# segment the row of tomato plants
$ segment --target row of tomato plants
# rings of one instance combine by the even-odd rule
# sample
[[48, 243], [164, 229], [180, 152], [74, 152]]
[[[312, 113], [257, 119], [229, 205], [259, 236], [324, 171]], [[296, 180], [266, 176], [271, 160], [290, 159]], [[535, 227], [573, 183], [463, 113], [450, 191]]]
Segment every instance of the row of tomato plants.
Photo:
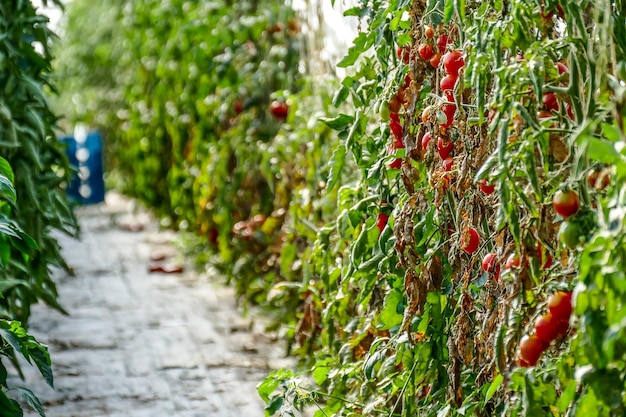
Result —
[[22, 374], [21, 367], [25, 360], [38, 368], [45, 381], [53, 387], [51, 362], [47, 347], [38, 342], [27, 330], [32, 305], [41, 301], [63, 312], [52, 276], [54, 267], [70, 273], [70, 269], [61, 255], [54, 231], [76, 236], [77, 224], [62, 187], [69, 177], [68, 163], [62, 146], [55, 138], [55, 117], [48, 107], [47, 93], [53, 89], [50, 80], [52, 35], [48, 27], [48, 21], [30, 1], [0, 3], [0, 290], [0, 416], [19, 417], [23, 415], [22, 405], [26, 403], [43, 416], [44, 411], [37, 397], [27, 387], [22, 387], [15, 377]]
[[[621, 415], [626, 375], [621, 355], [623, 219], [624, 131], [624, 2], [511, 1], [478, 4], [461, 1], [365, 1], [345, 13], [359, 19], [361, 31], [340, 65], [350, 72], [339, 84], [307, 75], [300, 22], [287, 5], [254, 2], [198, 4], [142, 0], [116, 10], [125, 30], [107, 32], [120, 42], [107, 44], [115, 54], [99, 96], [123, 106], [101, 120], [112, 120], [111, 159], [123, 176], [125, 189], [168, 216], [169, 224], [198, 233], [203, 243], [195, 252], [199, 263], [218, 264], [243, 297], [268, 307], [302, 361], [303, 373], [285, 369], [271, 374], [258, 388], [270, 414], [290, 415], [309, 404], [317, 404], [317, 415], [587, 415]], [[82, 68], [83, 78], [92, 73], [88, 63], [69, 60], [68, 68]], [[103, 116], [99, 113], [77, 115], [94, 121]]]

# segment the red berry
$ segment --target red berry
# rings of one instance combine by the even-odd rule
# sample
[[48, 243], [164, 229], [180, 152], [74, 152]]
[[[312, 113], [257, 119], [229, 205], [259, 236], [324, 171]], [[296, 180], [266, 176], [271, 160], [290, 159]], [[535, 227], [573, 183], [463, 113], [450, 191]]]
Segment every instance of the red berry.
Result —
[[432, 139], [430, 132], [426, 132], [423, 137], [421, 142], [422, 148], [425, 152], [427, 149], [428, 145]]
[[458, 75], [449, 74], [442, 78], [440, 82], [440, 86], [442, 90], [444, 93], [448, 91], [453, 91], [458, 78]]
[[525, 335], [520, 341], [518, 348], [519, 357], [530, 366], [535, 366], [542, 354], [545, 350], [547, 346], [544, 342], [535, 336], [531, 336]]
[[547, 313], [537, 318], [534, 325], [535, 329], [535, 333], [537, 338], [549, 344], [556, 339], [559, 334], [558, 328], [559, 322], [554, 317], [551, 313]]
[[[550, 252], [544, 249], [542, 245], [539, 243], [536, 244], [537, 256], [538, 262], [541, 269], [547, 269], [551, 267], [553, 263], [553, 258]], [[547, 255], [544, 262], [544, 260], [543, 260], [544, 254]]]
[[560, 321], [558, 322], [557, 323], [557, 330], [556, 330], [558, 335], [563, 335], [563, 336], [567, 335], [567, 334], [569, 330], [569, 321]]
[[478, 181], [479, 185], [479, 188], [487, 195], [488, 195], [492, 194], [495, 190], [495, 185], [493, 184], [489, 184], [489, 183], [486, 179], [482, 179]]
[[429, 39], [432, 39], [434, 36], [435, 32], [432, 26], [428, 26], [425, 30], [424, 32], [425, 36]]
[[577, 193], [573, 190], [564, 190], [566, 191], [558, 190], [554, 195], [552, 200], [554, 209], [556, 213], [560, 215], [565, 219], [577, 213], [579, 208], [579, 197]]
[[555, 94], [551, 92], [549, 92], [544, 94], [542, 100], [544, 109], [549, 112], [556, 111], [560, 110], [559, 109], [559, 105], [558, 100]]
[[240, 100], [235, 100], [233, 103], [233, 109], [235, 113], [237, 115], [243, 112], [244, 107], [244, 103]]
[[394, 136], [399, 137], [401, 138], [403, 134], [403, 128], [401, 124], [397, 121], [396, 120], [392, 120], [389, 124], [390, 129]]
[[460, 245], [462, 250], [469, 254], [474, 253], [478, 249], [480, 242], [480, 238], [478, 232], [473, 228], [468, 228], [462, 236]]
[[448, 157], [444, 159], [442, 165], [445, 171], [448, 172], [452, 170], [454, 164], [454, 160], [452, 157]]
[[404, 64], [408, 64], [410, 60], [410, 48], [408, 47], [398, 47], [397, 49], [397, 53], [398, 59], [402, 60]]
[[510, 254], [506, 261], [505, 266], [506, 269], [518, 268], [520, 265], [520, 258], [515, 253], [511, 253], [513, 254]]
[[379, 213], [376, 225], [376, 226], [381, 233], [386, 226], [389, 218], [389, 217], [390, 216], [385, 213]]
[[428, 43], [424, 43], [418, 46], [418, 52], [421, 58], [425, 60], [430, 60], [434, 54], [434, 49], [432, 44]]
[[439, 53], [434, 53], [429, 62], [434, 68], [438, 68], [442, 57], [443, 56]]
[[441, 53], [445, 52], [447, 48], [447, 45], [452, 42], [450, 42], [449, 36], [444, 34], [439, 36], [436, 41], [438, 48]]
[[274, 100], [270, 105], [270, 111], [275, 118], [281, 120], [287, 119], [286, 118], [288, 114], [288, 107], [287, 103], [278, 100]]
[[565, 73], [569, 73], [569, 69], [568, 68], [565, 64], [561, 62], [557, 62], [556, 64], [557, 70], [558, 68], [559, 75], [561, 75]]
[[568, 116], [571, 120], [574, 120], [574, 116], [571, 105], [570, 104], [566, 102], [565, 105], [566, 112]]
[[453, 50], [446, 53], [443, 57], [443, 62], [445, 71], [449, 74], [456, 76], [461, 68], [462, 68], [464, 64], [464, 60], [461, 52], [457, 50]]
[[451, 141], [447, 141], [442, 138], [439, 138], [437, 142], [437, 149], [439, 154], [441, 158], [445, 160], [450, 154], [452, 151], [454, 147], [454, 143]]
[[442, 119], [439, 124], [444, 128], [447, 128], [451, 126], [454, 120], [454, 116], [456, 112], [456, 105], [452, 104], [445, 104], [441, 106], [441, 111], [445, 117], [442, 117]]
[[401, 167], [402, 162], [402, 158], [395, 158], [388, 166], [393, 169], [400, 169]]
[[553, 317], [558, 321], [564, 321], [568, 322], [572, 312], [572, 306], [571, 302], [572, 292], [566, 292], [560, 291], [553, 294], [548, 298], [547, 302], [548, 308]]
[[493, 253], [489, 253], [483, 258], [482, 265], [482, 269], [486, 272], [493, 273], [495, 280], [498, 282], [500, 273], [500, 265], [496, 263], [496, 255]]

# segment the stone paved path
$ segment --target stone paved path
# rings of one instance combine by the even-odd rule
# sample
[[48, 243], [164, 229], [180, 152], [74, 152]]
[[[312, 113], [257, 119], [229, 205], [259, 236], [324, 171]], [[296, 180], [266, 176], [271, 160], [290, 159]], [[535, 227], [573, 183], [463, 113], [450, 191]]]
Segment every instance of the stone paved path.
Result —
[[[186, 271], [181, 274], [148, 273], [149, 256], [157, 251], [173, 253], [172, 234], [158, 231], [157, 224], [144, 214], [129, 214], [133, 204], [111, 193], [105, 205], [85, 207], [78, 210], [82, 231], [82, 241], [60, 237], [64, 255], [75, 270], [75, 277], [60, 274], [57, 280], [61, 303], [71, 315], [65, 316], [45, 306], [36, 306], [31, 317], [31, 332], [49, 347], [52, 359], [56, 390], [49, 389], [33, 368], [27, 368], [25, 386], [31, 388], [42, 401], [48, 417], [149, 417], [263, 416], [263, 403], [257, 396], [255, 386], [272, 368], [285, 364], [283, 346], [264, 334], [258, 320], [243, 319], [236, 306], [232, 291], [219, 285], [218, 281]], [[120, 225], [134, 225], [139, 221], [144, 227], [141, 232], [125, 231]], [[32, 410], [26, 410], [26, 416], [37, 416]], [[21, 380], [13, 379], [13, 384], [21, 384]]]

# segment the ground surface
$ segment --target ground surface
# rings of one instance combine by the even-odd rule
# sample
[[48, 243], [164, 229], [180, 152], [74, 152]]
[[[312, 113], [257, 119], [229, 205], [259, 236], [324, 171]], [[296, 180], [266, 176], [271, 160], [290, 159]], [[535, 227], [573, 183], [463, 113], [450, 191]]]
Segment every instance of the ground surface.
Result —
[[[254, 387], [272, 368], [285, 364], [283, 347], [263, 333], [258, 322], [242, 318], [231, 291], [219, 285], [219, 279], [199, 275], [187, 269], [181, 274], [152, 273], [148, 271], [151, 256], [158, 252], [169, 255], [165, 262], [175, 259], [175, 250], [171, 244], [174, 234], [158, 231], [157, 223], [144, 214], [138, 214], [132, 203], [116, 195], [108, 195], [107, 204], [80, 208], [78, 214], [82, 229], [81, 241], [60, 237], [64, 255], [75, 272], [75, 277], [60, 273], [57, 280], [61, 303], [71, 315], [65, 316], [43, 305], [36, 306], [31, 317], [31, 332], [49, 347], [52, 359], [56, 391], [47, 387], [35, 370], [26, 368], [27, 381], [11, 378], [12, 384], [28, 386], [41, 399], [48, 417], [98, 417], [102, 416], [197, 417], [263, 416], [263, 405]], [[26, 409], [25, 416], [37, 416], [36, 412]], [[130, 231], [138, 226], [143, 230]]]

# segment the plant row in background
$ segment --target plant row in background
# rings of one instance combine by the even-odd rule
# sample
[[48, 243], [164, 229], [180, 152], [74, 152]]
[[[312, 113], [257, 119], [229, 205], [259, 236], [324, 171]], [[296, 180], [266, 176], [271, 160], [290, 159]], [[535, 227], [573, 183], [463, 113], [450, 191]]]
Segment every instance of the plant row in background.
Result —
[[350, 73], [339, 83], [308, 76], [299, 23], [288, 5], [250, 2], [197, 4], [140, 0], [118, 9], [124, 30], [106, 32], [122, 43], [108, 74], [114, 87], [103, 86], [108, 98], [122, 97], [129, 107], [100, 109], [119, 123], [109, 145], [126, 189], [167, 216], [175, 227], [197, 232], [206, 243], [197, 253], [199, 262], [217, 263], [241, 295], [271, 309], [305, 371], [279, 370], [258, 386], [269, 414], [290, 415], [309, 404], [317, 405], [316, 416], [501, 415], [623, 415], [626, 372], [623, 356], [624, 283], [624, 148], [626, 45], [624, 2], [513, 1], [485, 3], [457, 1], [365, 1], [345, 13], [359, 19], [361, 31], [340, 65]]
[[23, 416], [22, 408], [15, 398], [20, 397], [43, 416], [43, 411], [37, 398], [26, 388], [16, 387], [8, 377], [9, 370], [21, 374], [19, 356], [37, 366], [47, 383], [53, 385], [50, 359], [47, 349], [26, 331], [32, 305], [41, 301], [63, 312], [57, 300], [57, 292], [52, 276], [53, 266], [70, 271], [60, 253], [60, 249], [52, 232], [56, 230], [72, 235], [76, 235], [77, 227], [74, 216], [61, 187], [69, 174], [67, 162], [62, 145], [56, 140], [53, 128], [56, 120], [48, 107], [44, 92], [50, 88], [51, 57], [49, 51], [51, 35], [47, 26], [47, 18], [38, 14], [31, 2], [5, 2], [0, 5], [0, 263], [0, 416]]

